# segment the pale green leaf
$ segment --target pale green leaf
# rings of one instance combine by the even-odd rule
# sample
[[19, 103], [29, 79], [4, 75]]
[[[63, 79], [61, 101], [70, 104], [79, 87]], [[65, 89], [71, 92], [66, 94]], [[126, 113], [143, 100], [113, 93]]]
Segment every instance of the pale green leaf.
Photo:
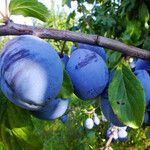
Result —
[[11, 0], [9, 5], [9, 9], [10, 15], [22, 15], [26, 17], [33, 17], [45, 22], [46, 20], [47, 22], [47, 18], [48, 20], [50, 15], [48, 10], [47, 7], [40, 2], [37, 1], [39, 0]]

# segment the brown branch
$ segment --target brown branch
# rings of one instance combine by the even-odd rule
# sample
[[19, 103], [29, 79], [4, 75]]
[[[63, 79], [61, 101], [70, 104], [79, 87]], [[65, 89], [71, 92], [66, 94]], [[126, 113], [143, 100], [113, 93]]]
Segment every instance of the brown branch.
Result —
[[150, 60], [150, 52], [146, 50], [127, 45], [119, 41], [104, 37], [95, 35], [89, 35], [81, 33], [74, 32], [70, 31], [53, 29], [33, 27], [34, 26], [28, 26], [24, 25], [16, 24], [11, 21], [8, 21], [6, 25], [0, 26], [0, 36], [13, 35], [21, 35], [28, 34], [35, 35], [41, 38], [53, 39], [60, 40], [76, 42], [91, 44], [97, 45], [117, 51], [121, 52], [129, 56], [142, 58], [148, 60]]

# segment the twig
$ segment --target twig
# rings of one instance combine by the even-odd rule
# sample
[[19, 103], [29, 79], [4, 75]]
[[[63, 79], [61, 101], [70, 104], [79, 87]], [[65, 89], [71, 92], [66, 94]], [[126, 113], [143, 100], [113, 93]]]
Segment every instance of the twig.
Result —
[[97, 45], [113, 50], [121, 52], [129, 56], [134, 57], [138, 57], [143, 59], [150, 60], [150, 51], [131, 46], [129, 46], [119, 41], [104, 37], [95, 35], [89, 35], [81, 33], [70, 31], [64, 30], [60, 30], [48, 28], [41, 28], [30, 26], [22, 25], [13, 23], [12, 21], [8, 21], [6, 25], [0, 26], [0, 36], [13, 35], [22, 35], [26, 34], [35, 35], [41, 38], [53, 39], [60, 40], [76, 42]]
[[0, 16], [1, 14], [2, 18], [5, 18], [4, 14], [0, 11]]
[[63, 44], [60, 55], [62, 58], [64, 54], [62, 53], [64, 53], [64, 49], [65, 47], [66, 41], [64, 41]]
[[114, 137], [114, 132], [119, 129], [118, 128], [117, 126], [113, 126], [112, 129], [112, 133], [107, 142], [104, 148], [102, 149], [105, 150], [109, 150], [111, 148], [110, 145]]
[[5, 17], [8, 18], [8, 2], [9, 1], [5, 0]]
[[86, 111], [85, 114], [93, 114], [94, 113], [96, 109], [95, 108], [90, 111]]

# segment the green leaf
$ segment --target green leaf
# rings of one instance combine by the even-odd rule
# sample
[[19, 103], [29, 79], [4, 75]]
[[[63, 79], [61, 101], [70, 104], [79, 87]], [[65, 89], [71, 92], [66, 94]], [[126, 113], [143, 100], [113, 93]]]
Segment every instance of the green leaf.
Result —
[[63, 7], [65, 4], [70, 8], [71, 8], [71, 0], [63, 0], [62, 3]]
[[133, 46], [133, 42], [135, 46], [135, 43], [137, 47], [137, 43], [138, 43], [141, 36], [142, 31], [141, 30], [141, 23], [140, 22], [136, 20], [131, 20], [133, 21], [127, 21], [127, 24], [126, 29], [122, 36], [123, 43], [124, 42], [128, 44], [132, 44]]
[[118, 67], [114, 77], [111, 83], [110, 84], [108, 92], [109, 94], [109, 100], [111, 105], [114, 112], [118, 117], [119, 120], [126, 125], [133, 128], [137, 128], [141, 126], [143, 122], [144, 115], [145, 109], [145, 102], [144, 91], [140, 82], [135, 76], [129, 67], [128, 67], [123, 64], [119, 66]]
[[88, 3], [93, 4], [94, 2], [94, 0], [87, 0]]
[[146, 22], [149, 20], [149, 12], [147, 7], [145, 3], [143, 2], [139, 8], [139, 17], [140, 21], [145, 23]]
[[150, 41], [150, 36], [147, 36], [144, 41], [143, 48], [147, 50], [150, 50], [150, 43], [149, 45]]
[[64, 77], [62, 87], [57, 97], [62, 98], [66, 98], [70, 97], [73, 93], [73, 86], [68, 74], [67, 73], [64, 67]]
[[71, 19], [74, 20], [76, 15], [75, 11], [74, 11], [70, 13], [67, 18], [66, 24], [69, 24]]
[[121, 58], [122, 54], [118, 52], [110, 50], [107, 52], [107, 65], [109, 68], [110, 69], [115, 69], [113, 68], [117, 65]]
[[33, 17], [45, 22], [49, 19], [50, 15], [48, 10], [47, 7], [40, 2], [37, 1], [39, 0], [11, 0], [9, 5], [9, 9], [10, 15], [22, 15], [26, 17]]
[[[7, 149], [14, 150], [18, 150], [22, 149], [27, 150], [32, 150], [34, 149], [41, 150], [43, 146], [43, 144], [38, 134], [34, 132], [34, 127], [32, 122], [31, 117], [28, 111], [20, 108], [11, 103], [7, 100], [7, 104], [5, 103], [0, 105], [1, 108], [7, 105], [7, 107], [5, 107], [5, 111], [3, 111], [3, 112], [0, 119], [1, 119], [0, 124], [0, 131], [1, 139]], [[1, 91], [0, 96], [2, 99], [4, 96]]]

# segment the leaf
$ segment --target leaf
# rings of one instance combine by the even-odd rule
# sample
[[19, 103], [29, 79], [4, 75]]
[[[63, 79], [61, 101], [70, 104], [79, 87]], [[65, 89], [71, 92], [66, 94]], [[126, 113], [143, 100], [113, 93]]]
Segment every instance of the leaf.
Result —
[[124, 42], [128, 44], [132, 44], [133, 46], [133, 42], [137, 47], [137, 43], [138, 43], [141, 36], [142, 31], [141, 30], [141, 23], [140, 22], [136, 20], [131, 20], [133, 21], [127, 21], [127, 24], [126, 29], [122, 36], [123, 43]]
[[115, 69], [113, 68], [117, 65], [121, 58], [122, 54], [118, 52], [109, 50], [107, 53], [107, 65], [109, 68], [110, 69]]
[[111, 105], [114, 112], [117, 116], [120, 121], [124, 124], [128, 126], [133, 128], [137, 128], [141, 126], [143, 121], [145, 109], [145, 104], [144, 91], [140, 82], [135, 76], [129, 68], [123, 64], [122, 65], [118, 67], [111, 83], [110, 84], [108, 92], [109, 94], [109, 100]]
[[71, 19], [74, 20], [76, 15], [75, 11], [74, 11], [70, 13], [67, 18], [66, 24], [70, 24], [69, 23]]
[[26, 17], [33, 17], [45, 22], [49, 19], [50, 15], [48, 10], [47, 7], [40, 2], [37, 1], [39, 0], [11, 0], [9, 5], [9, 9], [10, 15], [22, 15]]
[[150, 36], [147, 36], [144, 41], [143, 48], [149, 50], [150, 50], [150, 43], [149, 45], [150, 41]]
[[[26, 150], [30, 150], [34, 149], [41, 150], [43, 146], [43, 144], [38, 134], [34, 132], [34, 128], [33, 124], [31, 120], [31, 117], [28, 111], [20, 108], [16, 106], [8, 101], [7, 102], [7, 108], [5, 107], [5, 110], [1, 119], [0, 126], [0, 132], [2, 141], [7, 149], [14, 150], [18, 150], [22, 149]], [[1, 98], [5, 96], [1, 92], [0, 94]], [[3, 107], [4, 105], [1, 104], [0, 107]]]
[[63, 7], [65, 4], [70, 8], [71, 8], [71, 0], [63, 0], [62, 3]]
[[93, 4], [94, 2], [94, 0], [87, 0], [88, 3]]
[[62, 87], [57, 97], [62, 98], [67, 98], [71, 96], [73, 92], [73, 86], [68, 74], [67, 73], [64, 67], [64, 77]]
[[149, 12], [147, 7], [145, 3], [143, 2], [139, 8], [139, 17], [140, 21], [144, 22], [144, 23], [148, 21], [149, 19]]

